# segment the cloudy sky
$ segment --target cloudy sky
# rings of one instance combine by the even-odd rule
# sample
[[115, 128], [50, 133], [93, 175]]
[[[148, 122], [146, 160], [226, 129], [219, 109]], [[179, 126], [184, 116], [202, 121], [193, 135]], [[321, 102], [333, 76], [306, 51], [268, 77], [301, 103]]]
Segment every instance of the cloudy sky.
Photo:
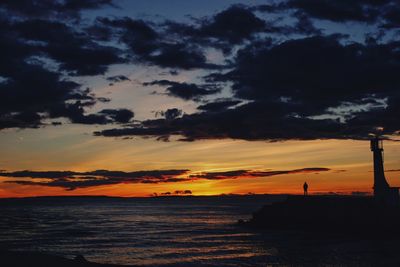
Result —
[[305, 179], [310, 185], [310, 191], [316, 193], [339, 192], [370, 192], [372, 188], [372, 166], [368, 140], [370, 134], [379, 130], [385, 137], [385, 163], [389, 182], [394, 186], [400, 186], [400, 144], [397, 140], [400, 128], [400, 7], [398, 0], [283, 0], [279, 1], [183, 0], [164, 1], [160, 0], [135, 1], [121, 0], [3, 0], [0, 4], [0, 197], [50, 195], [77, 195], [147, 196], [156, 193], [208, 195], [214, 194], [279, 193], [299, 193]]

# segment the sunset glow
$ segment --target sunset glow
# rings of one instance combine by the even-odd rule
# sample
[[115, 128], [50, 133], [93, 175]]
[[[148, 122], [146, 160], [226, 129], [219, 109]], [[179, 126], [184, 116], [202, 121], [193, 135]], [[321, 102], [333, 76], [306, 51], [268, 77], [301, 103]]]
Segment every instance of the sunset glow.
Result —
[[393, 19], [374, 4], [352, 4], [355, 10], [374, 9], [369, 16], [350, 18], [351, 24], [345, 24], [346, 17], [326, 17], [300, 0], [266, 2], [261, 0], [249, 1], [175, 1], [170, 5], [157, 0], [146, 6], [142, 1], [107, 1], [80, 4], [60, 2], [39, 10], [40, 4], [27, 6], [28, 13], [17, 4], [0, 4], [0, 11], [10, 15], [4, 22], [0, 38], [4, 68], [0, 66], [0, 171], [0, 197], [65, 195], [150, 196], [189, 190], [193, 195], [301, 193], [304, 180], [309, 183], [311, 193], [368, 194], [372, 192], [372, 156], [367, 140], [376, 133], [388, 139], [384, 142], [386, 177], [393, 186], [400, 186], [400, 152], [398, 114], [399, 87], [398, 68], [399, 49]]
[[[2, 183], [0, 197], [12, 197], [54, 195], [86, 195], [135, 196], [147, 196], [180, 190], [191, 190], [194, 195], [242, 194], [254, 193], [259, 194], [301, 193], [301, 185], [306, 179], [310, 185], [310, 193], [331, 193], [350, 194], [355, 191], [372, 193], [372, 164], [368, 141], [352, 141], [328, 140], [323, 142], [317, 141], [297, 141], [270, 143], [266, 142], [228, 141], [203, 141], [192, 143], [162, 143], [151, 140], [113, 140], [96, 138], [89, 147], [92, 151], [85, 150], [85, 160], [80, 159], [78, 153], [82, 145], [73, 150], [64, 152], [60, 160], [53, 162], [43, 161], [43, 158], [51, 158], [52, 151], [44, 148], [39, 157], [30, 158], [29, 153], [16, 153], [14, 158], [9, 158], [13, 150], [19, 150], [10, 143], [2, 145], [9, 162], [17, 162], [10, 171], [24, 170], [47, 171], [65, 170], [81, 172], [102, 169], [125, 171], [145, 170], [187, 169], [191, 171], [176, 177], [184, 179], [194, 175], [211, 172], [223, 172], [239, 170], [268, 171], [288, 170], [317, 167], [329, 168], [329, 171], [278, 175], [266, 177], [239, 176], [220, 180], [197, 180], [182, 182], [149, 184], [137, 183], [125, 183], [67, 190], [62, 188]], [[394, 171], [400, 163], [396, 156], [400, 153], [400, 142], [385, 142], [387, 178], [393, 186], [400, 186], [399, 172]], [[2, 177], [2, 181], [16, 180], [16, 178]], [[23, 180], [34, 180], [26, 178], [17, 178]], [[80, 161], [76, 165], [73, 160]], [[6, 162], [3, 157], [0, 162]]]

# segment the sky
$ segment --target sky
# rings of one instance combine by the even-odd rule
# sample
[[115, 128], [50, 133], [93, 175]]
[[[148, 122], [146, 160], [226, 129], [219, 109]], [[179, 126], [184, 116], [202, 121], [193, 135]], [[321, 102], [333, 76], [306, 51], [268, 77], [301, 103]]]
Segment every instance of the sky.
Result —
[[29, 0], [9, 1], [0, 2], [0, 197], [16, 197], [62, 195], [88, 195], [131, 196], [302, 193], [303, 182], [308, 181], [310, 193], [370, 194], [372, 190], [372, 156], [368, 141], [372, 134], [380, 134], [384, 137], [386, 177], [392, 186], [400, 186], [400, 110], [398, 104], [400, 100], [400, 6], [396, 0], [374, 0], [336, 1], [322, 0], [233, 1], [157, 0], [139, 1], [117, 0]]

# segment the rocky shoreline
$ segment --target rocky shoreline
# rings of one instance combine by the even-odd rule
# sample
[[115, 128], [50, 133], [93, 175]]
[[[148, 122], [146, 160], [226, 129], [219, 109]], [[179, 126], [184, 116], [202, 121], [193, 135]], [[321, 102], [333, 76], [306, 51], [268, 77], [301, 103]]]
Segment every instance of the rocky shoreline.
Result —
[[295, 230], [311, 232], [340, 233], [355, 235], [361, 235], [388, 238], [400, 236], [400, 207], [396, 206], [391, 207], [387, 206], [378, 205], [372, 197], [336, 196], [289, 196], [287, 200], [267, 205], [255, 212], [250, 220], [246, 221], [240, 220], [239, 224], [243, 226], [254, 228], [276, 230]]
[[[59, 256], [36, 252], [5, 251], [0, 251], [1, 266], [8, 267], [43, 267], [47, 266], [62, 267], [128, 267], [127, 265], [102, 264], [91, 262], [86, 260], [83, 256], [79, 255], [72, 259], [70, 259]], [[129, 267], [133, 267], [135, 265], [129, 265]]]

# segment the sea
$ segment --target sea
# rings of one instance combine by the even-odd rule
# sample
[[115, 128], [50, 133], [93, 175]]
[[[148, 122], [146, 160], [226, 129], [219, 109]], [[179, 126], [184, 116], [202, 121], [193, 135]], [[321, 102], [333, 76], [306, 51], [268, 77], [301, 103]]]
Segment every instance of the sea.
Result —
[[128, 198], [93, 197], [55, 197], [16, 199], [0, 199], [0, 250], [23, 251], [32, 251], [72, 258], [82, 254], [87, 260], [100, 263], [142, 266], [380, 266], [384, 263], [391, 264], [383, 259], [400, 256], [399, 241], [386, 238], [378, 241], [360, 238], [355, 239], [343, 236], [333, 236], [328, 233], [323, 235], [312, 235], [305, 233], [277, 231], [264, 231], [242, 227], [237, 224], [239, 219], [249, 219], [254, 211], [272, 202], [282, 200], [285, 196], [258, 195], [250, 196], [182, 197]]

